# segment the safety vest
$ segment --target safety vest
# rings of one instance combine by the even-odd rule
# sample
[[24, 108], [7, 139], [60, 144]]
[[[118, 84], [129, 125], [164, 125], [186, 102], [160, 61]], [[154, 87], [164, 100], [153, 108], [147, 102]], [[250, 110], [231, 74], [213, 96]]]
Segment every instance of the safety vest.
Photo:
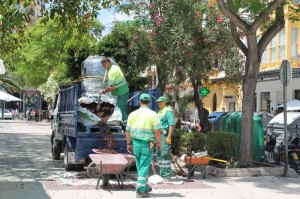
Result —
[[115, 89], [110, 93], [115, 96], [120, 96], [125, 94], [129, 92], [129, 90], [127, 82], [119, 66], [115, 65], [111, 65], [108, 69], [108, 73], [107, 74], [108, 78], [108, 82], [109, 86], [116, 86], [116, 89]]
[[141, 106], [139, 109], [133, 112], [129, 115], [127, 124], [126, 129], [126, 131], [129, 131], [131, 139], [135, 139], [144, 141], [148, 141], [155, 140], [155, 132], [153, 131], [161, 129], [161, 123], [158, 117], [157, 113], [151, 110], [146, 106]]
[[174, 115], [172, 109], [166, 106], [164, 107], [158, 111], [158, 116], [162, 124], [162, 129], [168, 130], [169, 128], [169, 126], [171, 126], [175, 124], [174, 119]]

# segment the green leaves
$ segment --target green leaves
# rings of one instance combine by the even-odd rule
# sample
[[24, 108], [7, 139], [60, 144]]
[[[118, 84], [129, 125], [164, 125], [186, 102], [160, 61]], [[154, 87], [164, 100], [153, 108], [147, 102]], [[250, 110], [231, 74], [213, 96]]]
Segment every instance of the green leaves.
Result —
[[65, 29], [57, 22], [53, 20], [48, 22], [46, 26], [39, 21], [26, 32], [26, 35], [31, 35], [30, 38], [29, 43], [25, 43], [19, 53], [21, 53], [25, 59], [25, 61], [15, 62], [15, 68], [17, 77], [24, 85], [37, 87], [46, 82], [51, 74], [53, 75], [52, 79], [58, 82], [65, 82], [78, 79], [80, 74], [74, 75], [70, 72], [76, 69], [76, 64], [73, 69], [71, 65], [69, 68], [69, 49], [73, 49], [72, 59], [76, 59], [79, 57], [86, 57], [89, 52], [93, 53], [93, 46], [96, 41], [94, 37], [89, 34], [89, 32], [83, 33], [79, 33], [75, 27], [69, 29]]

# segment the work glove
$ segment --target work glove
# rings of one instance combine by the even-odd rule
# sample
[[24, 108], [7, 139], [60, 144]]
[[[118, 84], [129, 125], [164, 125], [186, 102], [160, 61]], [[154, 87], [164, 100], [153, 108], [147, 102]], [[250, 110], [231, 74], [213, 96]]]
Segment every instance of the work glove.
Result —
[[100, 96], [101, 94], [105, 94], [105, 89], [101, 90], [99, 92]]
[[166, 143], [169, 145], [171, 145], [171, 137], [169, 135], [166, 139]]

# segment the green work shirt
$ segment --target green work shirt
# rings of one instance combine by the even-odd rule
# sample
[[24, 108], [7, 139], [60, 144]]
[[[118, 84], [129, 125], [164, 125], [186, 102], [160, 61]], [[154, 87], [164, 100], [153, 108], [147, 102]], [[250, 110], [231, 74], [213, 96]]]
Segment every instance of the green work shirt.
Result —
[[163, 107], [163, 108], [158, 111], [158, 116], [162, 124], [162, 129], [164, 129], [168, 131], [169, 127], [170, 126], [174, 126], [175, 122], [174, 121], [174, 115], [172, 109], [166, 106]]
[[129, 114], [127, 125], [126, 127], [126, 131], [130, 132], [130, 135], [131, 139], [135, 139], [144, 141], [148, 141], [155, 140], [155, 132], [153, 131], [161, 129], [161, 123], [156, 112], [153, 111], [146, 106], [141, 106], [139, 109]]
[[120, 96], [125, 94], [129, 92], [129, 88], [126, 80], [119, 66], [115, 65], [111, 65], [108, 69], [107, 75], [108, 77], [108, 85], [111, 86], [117, 86], [115, 87], [117, 88], [112, 91], [111, 92], [112, 95], [116, 96]]

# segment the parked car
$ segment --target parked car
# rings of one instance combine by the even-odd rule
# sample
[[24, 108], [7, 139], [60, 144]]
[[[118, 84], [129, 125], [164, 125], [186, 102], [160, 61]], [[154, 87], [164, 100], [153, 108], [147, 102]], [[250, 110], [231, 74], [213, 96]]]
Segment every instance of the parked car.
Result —
[[[13, 119], [13, 115], [12, 114], [9, 110], [5, 109], [4, 110], [4, 119], [8, 119], [12, 120]], [[0, 114], [2, 119], [3, 118], [2, 111], [2, 109], [0, 109]]]
[[220, 122], [222, 117], [228, 114], [226, 113], [228, 112], [214, 112], [210, 114], [209, 113], [208, 119], [212, 124], [212, 131], [216, 131], [220, 130]]

